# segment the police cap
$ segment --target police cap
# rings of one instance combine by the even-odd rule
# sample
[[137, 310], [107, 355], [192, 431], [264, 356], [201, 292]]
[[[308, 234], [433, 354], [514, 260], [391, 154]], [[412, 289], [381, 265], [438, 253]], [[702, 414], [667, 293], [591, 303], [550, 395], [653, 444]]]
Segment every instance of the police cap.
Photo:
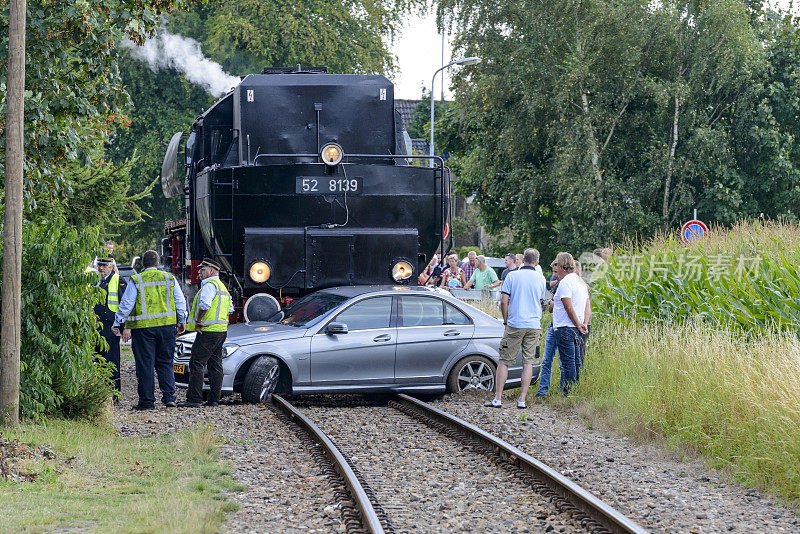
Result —
[[199, 266], [201, 268], [205, 266], [205, 267], [209, 267], [214, 269], [218, 271], [222, 271], [221, 266], [216, 260], [206, 257], [201, 262]]
[[107, 248], [103, 247], [99, 252], [97, 258], [97, 264], [109, 264], [114, 262], [114, 257]]

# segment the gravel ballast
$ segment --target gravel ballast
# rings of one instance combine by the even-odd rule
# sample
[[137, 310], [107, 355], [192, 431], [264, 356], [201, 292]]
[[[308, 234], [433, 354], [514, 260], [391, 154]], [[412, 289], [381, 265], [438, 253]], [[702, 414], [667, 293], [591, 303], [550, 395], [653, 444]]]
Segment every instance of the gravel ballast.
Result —
[[577, 521], [567, 514], [560, 513], [553, 504], [504, 468], [498, 466], [485, 456], [393, 408], [386, 406], [353, 406], [335, 401], [327, 406], [315, 406], [312, 402], [304, 403], [300, 409], [328, 434], [361, 474], [389, 519], [389, 527], [396, 532], [585, 532]]
[[[716, 532], [800, 532], [800, 520], [794, 511], [759, 491], [732, 483], [727, 475], [704, 465], [701, 461], [677, 459], [674, 452], [652, 445], [640, 445], [611, 431], [590, 429], [574, 410], [535, 404], [520, 412], [509, 399], [501, 410], [482, 407], [487, 393], [450, 395], [427, 402], [499, 436], [565, 475], [653, 532], [698, 534]], [[368, 460], [379, 466], [368, 482], [373, 490], [414, 493], [417, 522], [396, 531], [544, 531], [543, 522], [557, 532], [565, 525], [529, 491], [526, 499], [516, 500], [496, 490], [521, 484], [515, 477], [484, 460], [476, 466], [475, 454], [419, 423], [398, 423], [408, 417], [383, 404], [361, 398], [360, 407], [322, 397], [290, 399], [337, 440], [361, 470], [361, 461]], [[134, 412], [129, 409], [136, 399], [132, 359], [123, 359], [123, 400], [113, 416], [121, 436], [155, 435], [210, 425], [222, 437], [221, 456], [231, 461], [233, 477], [247, 489], [230, 495], [242, 508], [228, 515], [227, 532], [344, 532], [337, 499], [304, 440], [297, 436], [297, 427], [284, 421], [269, 407], [238, 404], [238, 394], [217, 408], [169, 409], [159, 406], [156, 411]], [[496, 507], [506, 507], [505, 523], [489, 513]], [[404, 442], [413, 443], [403, 457], [391, 451]], [[443, 466], [451, 464], [453, 472], [443, 476]], [[427, 463], [427, 473], [414, 466]], [[403, 527], [402, 517], [394, 515], [398, 525]]]
[[[272, 408], [262, 405], [246, 405], [238, 403], [238, 396], [226, 399], [217, 408], [165, 408], [157, 401], [157, 410], [139, 412], [129, 410], [136, 401], [136, 384], [132, 359], [123, 359], [123, 400], [114, 413], [115, 425], [122, 436], [145, 436], [194, 429], [201, 425], [210, 425], [221, 437], [220, 456], [232, 463], [232, 477], [246, 487], [245, 491], [232, 493], [228, 496], [240, 505], [240, 510], [229, 514], [224, 529], [229, 532], [248, 533], [282, 532], [291, 533], [344, 532], [337, 501], [319, 464], [315, 462], [307, 444], [297, 434], [297, 427], [281, 419]], [[179, 399], [185, 392], [178, 390]], [[156, 399], [161, 397], [156, 388]]]
[[501, 409], [483, 407], [483, 402], [492, 396], [485, 393], [463, 393], [429, 401], [432, 405], [476, 425], [508, 442], [552, 467], [653, 532], [681, 533], [744, 532], [800, 532], [800, 520], [792, 510], [759, 491], [745, 488], [730, 481], [730, 477], [705, 465], [700, 460], [677, 460], [676, 455], [656, 446], [635, 444], [628, 438], [609, 431], [588, 429], [585, 423], [573, 410], [559, 409], [546, 405], [530, 404], [525, 412], [516, 409], [514, 399], [505, 399]]

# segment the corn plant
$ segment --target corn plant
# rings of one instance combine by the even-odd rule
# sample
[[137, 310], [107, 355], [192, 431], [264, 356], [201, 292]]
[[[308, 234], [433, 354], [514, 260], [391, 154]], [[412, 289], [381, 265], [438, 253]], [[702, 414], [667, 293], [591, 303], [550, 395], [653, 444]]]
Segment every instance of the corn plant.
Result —
[[740, 223], [730, 230], [715, 228], [705, 237], [685, 246], [673, 235], [658, 236], [649, 242], [617, 250], [608, 263], [594, 290], [596, 314], [614, 317], [629, 323], [640, 321], [673, 322], [700, 321], [719, 329], [755, 334], [774, 329], [793, 332], [800, 330], [800, 230], [796, 224], [780, 223]]

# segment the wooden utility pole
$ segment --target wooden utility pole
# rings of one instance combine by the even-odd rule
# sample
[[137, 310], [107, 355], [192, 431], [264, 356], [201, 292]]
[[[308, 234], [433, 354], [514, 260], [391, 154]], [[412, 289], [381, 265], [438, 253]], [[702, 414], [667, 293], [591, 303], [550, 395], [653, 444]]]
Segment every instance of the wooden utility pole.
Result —
[[23, 138], [25, 62], [26, 0], [9, 0], [9, 58], [7, 78], [7, 96], [5, 162], [5, 206], [3, 236], [3, 261], [1, 351], [0, 370], [0, 424], [14, 427], [19, 425], [21, 319], [21, 270], [22, 248], [23, 178], [24, 145]]

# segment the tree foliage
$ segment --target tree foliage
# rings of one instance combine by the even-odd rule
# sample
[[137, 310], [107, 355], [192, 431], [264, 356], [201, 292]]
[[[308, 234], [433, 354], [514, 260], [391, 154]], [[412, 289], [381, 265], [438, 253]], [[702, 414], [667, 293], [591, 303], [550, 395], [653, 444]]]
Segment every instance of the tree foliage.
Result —
[[170, 28], [177, 33], [195, 38], [203, 44], [204, 52], [234, 75], [244, 75], [261, 71], [264, 67], [327, 66], [331, 72], [372, 74], [390, 72], [393, 68], [393, 59], [388, 46], [404, 14], [411, 10], [420, 9], [426, 5], [423, 0], [302, 0], [292, 2], [274, 0], [200, 0], [192, 10], [173, 17]]
[[[95, 349], [100, 340], [92, 307], [100, 294], [84, 271], [99, 245], [98, 227], [106, 223], [134, 220], [139, 215], [135, 206], [126, 203], [136, 195], [130, 193], [126, 172], [133, 161], [113, 168], [104, 161], [103, 143], [128, 122], [124, 112], [129, 102], [118, 71], [118, 44], [124, 38], [141, 43], [158, 25], [161, 14], [171, 11], [177, 0], [78, 0], [70, 3], [51, 0], [29, 0], [27, 7], [24, 186], [26, 205], [23, 228], [21, 372], [21, 410], [25, 416], [36, 419], [53, 412], [73, 416], [92, 415], [111, 394], [108, 368], [94, 358]], [[8, 46], [8, 5], [3, 3], [0, 18], [0, 117], [5, 117], [5, 105]], [[5, 123], [0, 122], [0, 172], [4, 172]]]
[[[409, 136], [413, 139], [423, 138], [428, 139], [430, 136], [430, 116], [431, 110], [430, 99], [431, 97], [430, 92], [423, 91], [420, 101], [412, 110], [412, 118], [410, 122], [405, 125]], [[434, 104], [435, 118], [441, 118], [445, 112], [450, 108], [450, 101], [434, 100]]]
[[511, 227], [517, 245], [533, 244], [550, 253], [563, 249], [578, 251], [673, 227], [697, 208], [703, 220], [728, 225], [738, 218], [764, 215], [796, 217], [800, 214], [796, 128], [797, 24], [748, 9], [741, 1], [652, 3], [639, 0], [548, 0], [497, 4], [483, 0], [442, 0], [439, 14], [454, 19], [459, 53], [483, 57], [480, 66], [461, 70], [455, 77], [456, 107], [443, 119], [440, 146], [454, 141], [462, 146], [452, 150], [462, 179], [457, 188], [465, 195], [475, 194], [483, 220], [493, 233]]
[[98, 235], [96, 230], [72, 227], [63, 218], [55, 217], [48, 220], [26, 221], [23, 228], [22, 289], [21, 383], [20, 402], [23, 415], [36, 420], [47, 414], [58, 413], [64, 403], [73, 408], [73, 415], [86, 415], [86, 411], [75, 413], [74, 407], [83, 404], [78, 397], [99, 391], [101, 398], [109, 399], [111, 391], [110, 380], [98, 380], [94, 377], [108, 379], [109, 373], [105, 366], [95, 360], [94, 352], [101, 339], [97, 329], [93, 306], [101, 297], [100, 290], [93, 286], [97, 279], [85, 270], [97, 247]]
[[129, 127], [118, 132], [108, 145], [109, 158], [116, 165], [122, 165], [136, 153], [138, 162], [129, 169], [130, 191], [143, 192], [153, 181], [158, 182], [143, 197], [136, 200], [136, 204], [141, 210], [144, 218], [134, 226], [126, 225], [112, 226], [114, 234], [118, 234], [125, 247], [140, 255], [144, 250], [154, 247], [163, 234], [164, 221], [181, 218], [181, 197], [165, 199], [159, 180], [162, 162], [168, 141], [176, 131], [187, 130], [196, 116], [213, 102], [213, 98], [199, 87], [190, 83], [175, 71], [153, 71], [145, 64], [126, 53], [120, 60], [120, 68], [126, 91], [132, 96], [131, 122]]
[[[128, 102], [117, 68], [118, 44], [124, 36], [139, 43], [157, 27], [160, 15], [171, 10], [176, 0], [80, 0], [73, 2], [60, 2], [56, 0], [34, 0], [27, 3], [27, 21], [25, 120], [25, 195], [29, 206], [41, 202], [53, 202], [69, 193], [69, 185], [65, 182], [63, 171], [69, 162], [81, 160], [90, 164], [89, 155], [108, 138], [115, 126], [125, 121], [124, 108]], [[5, 116], [5, 86], [8, 50], [8, 5], [0, 13], [0, 115]], [[0, 126], [0, 147], [4, 147], [4, 122]], [[5, 157], [4, 152], [0, 152], [0, 173]]]

